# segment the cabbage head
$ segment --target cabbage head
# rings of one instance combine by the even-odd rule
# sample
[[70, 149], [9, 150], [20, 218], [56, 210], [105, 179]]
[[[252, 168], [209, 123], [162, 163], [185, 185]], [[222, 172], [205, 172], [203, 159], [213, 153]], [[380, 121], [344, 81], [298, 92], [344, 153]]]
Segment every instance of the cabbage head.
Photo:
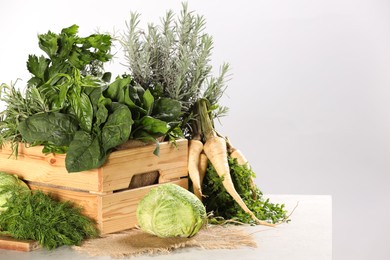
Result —
[[29, 190], [29, 188], [26, 183], [19, 179], [16, 175], [3, 172], [0, 171], [0, 214], [7, 209], [6, 203], [9, 198], [16, 192], [18, 192], [21, 190]]
[[163, 184], [151, 189], [147, 195], [142, 199], [138, 205], [136, 214], [139, 226], [145, 232], [161, 237], [190, 237], [195, 235], [202, 227], [205, 223], [207, 217], [205, 208], [203, 204], [194, 194], [178, 185], [167, 183], [168, 184]]

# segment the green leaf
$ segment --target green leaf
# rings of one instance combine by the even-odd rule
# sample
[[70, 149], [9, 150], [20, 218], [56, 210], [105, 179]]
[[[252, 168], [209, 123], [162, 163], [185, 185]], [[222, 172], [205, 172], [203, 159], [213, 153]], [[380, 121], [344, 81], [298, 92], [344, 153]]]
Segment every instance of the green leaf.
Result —
[[165, 122], [161, 120], [154, 118], [150, 116], [145, 116], [140, 120], [139, 125], [142, 126], [142, 130], [146, 131], [151, 134], [154, 135], [160, 135], [158, 136], [164, 135], [168, 132], [170, 128], [168, 124]]
[[[69, 75], [65, 74], [57, 74], [57, 75], [48, 80], [47, 82], [41, 85], [37, 88], [44, 99], [46, 104], [53, 110], [60, 110], [64, 105], [66, 101], [67, 97], [67, 93], [73, 82], [72, 81]], [[57, 82], [57, 85], [53, 85], [53, 82]]]
[[62, 29], [61, 34], [65, 34], [74, 36], [75, 35], [78, 33], [79, 26], [75, 24], [69, 27], [65, 28]]
[[58, 35], [49, 31], [48, 33], [38, 35], [39, 45], [39, 46], [43, 51], [47, 53], [47, 55], [51, 58], [55, 57], [56, 54], [58, 49], [58, 45], [57, 43], [58, 39]]
[[56, 57], [54, 58], [58, 61], [65, 62], [68, 58], [73, 49], [73, 48], [75, 41], [76, 40], [74, 36], [70, 36], [63, 34], [61, 34], [58, 40], [58, 44], [60, 47], [60, 48]]
[[[109, 113], [107, 108], [106, 107], [103, 103], [99, 103], [98, 106], [98, 108], [96, 112], [96, 119], [94, 125], [94, 129], [98, 129], [100, 130], [100, 125], [106, 122], [106, 121], [108, 117], [108, 113]], [[96, 131], [98, 130], [94, 130]]]
[[44, 81], [45, 72], [50, 62], [51, 61], [47, 59], [43, 56], [38, 57], [34, 55], [29, 55], [27, 63], [27, 67], [30, 73], [31, 73], [36, 77]]
[[76, 117], [79, 122], [80, 126], [83, 130], [87, 132], [91, 132], [93, 117], [93, 108], [90, 100], [87, 94], [83, 93], [79, 95], [75, 94], [77, 93], [72, 93], [69, 100], [71, 104], [74, 113]]
[[115, 147], [123, 143], [128, 140], [130, 135], [131, 129], [133, 122], [129, 108], [125, 105], [114, 103], [113, 105], [114, 109], [113, 113], [109, 115], [107, 121], [104, 125], [102, 129], [102, 145], [105, 151]]
[[147, 116], [150, 116], [152, 111], [154, 102], [154, 98], [149, 89], [148, 89], [144, 92], [143, 97], [143, 108], [146, 110]]
[[94, 34], [87, 37], [86, 36], [85, 41], [84, 48], [90, 48], [90, 47], [94, 48], [99, 51], [96, 52], [97, 56], [96, 58], [101, 61], [107, 61], [107, 58], [111, 58], [111, 55], [107, 55], [107, 54], [110, 50], [111, 46], [111, 36], [107, 34]]
[[119, 77], [115, 79], [115, 81], [110, 84], [107, 89], [104, 93], [105, 96], [110, 98], [115, 101], [118, 101], [121, 94], [120, 93], [124, 91], [125, 86], [127, 86], [130, 84], [131, 80], [131, 78], [129, 77], [125, 77], [121, 78]]
[[88, 75], [86, 76], [81, 78], [81, 86], [84, 87], [91, 87], [98, 88], [102, 89], [102, 88], [106, 87], [106, 85], [104, 81], [103, 81], [99, 78], [94, 76]]
[[111, 79], [112, 73], [110, 72], [105, 72], [102, 76], [102, 80], [107, 83], [109, 83]]
[[130, 84], [132, 79], [128, 76], [122, 78], [118, 77], [115, 81], [110, 84], [107, 89], [104, 93], [105, 96], [110, 98], [114, 101], [116, 101], [125, 104], [130, 108], [134, 108], [138, 107], [136, 105], [131, 98], [131, 88]]
[[153, 112], [153, 116], [158, 119], [168, 122], [178, 121], [180, 116], [181, 116], [181, 109], [182, 107], [180, 101], [171, 99], [169, 98], [161, 98], [159, 99], [158, 99], [155, 105]]
[[43, 80], [37, 77], [33, 77], [31, 78], [27, 81], [28, 88], [29, 87], [35, 87], [40, 86], [43, 82]]
[[68, 172], [78, 172], [91, 169], [97, 168], [101, 166], [105, 162], [106, 158], [106, 154], [100, 144], [99, 138], [88, 133], [84, 131], [77, 131], [72, 141], [69, 146], [66, 156], [65, 161], [65, 165]]
[[78, 129], [78, 124], [76, 120], [72, 117], [68, 115], [54, 112], [52, 113], [48, 113], [36, 114], [29, 117], [23, 121], [19, 124], [18, 129], [24, 139], [29, 143], [36, 143], [49, 142], [55, 145], [60, 146], [64, 146], [69, 145], [72, 140], [75, 133]]
[[125, 90], [123, 94], [123, 99], [121, 99], [118, 101], [125, 104], [130, 108], [140, 108], [131, 100], [130, 95], [130, 89], [131, 87], [126, 85]]

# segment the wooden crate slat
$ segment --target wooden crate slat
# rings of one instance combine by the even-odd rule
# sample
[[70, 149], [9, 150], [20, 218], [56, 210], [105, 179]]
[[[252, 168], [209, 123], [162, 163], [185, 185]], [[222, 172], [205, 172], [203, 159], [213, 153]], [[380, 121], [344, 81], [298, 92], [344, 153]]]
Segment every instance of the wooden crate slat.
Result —
[[82, 172], [82, 174], [76, 173], [68, 173], [64, 167], [52, 165], [44, 159], [45, 157], [43, 156], [39, 158], [20, 154], [17, 159], [9, 158], [9, 154], [0, 153], [0, 170], [18, 175], [22, 179], [29, 181], [40, 182], [54, 185], [58, 185], [85, 190], [98, 191], [102, 188], [99, 182], [99, 171], [98, 169]]
[[[159, 184], [153, 185], [111, 194], [102, 197], [102, 209], [103, 229], [104, 233], [111, 233], [133, 228], [137, 225], [136, 212], [137, 207], [140, 200], [153, 188], [158, 186]], [[170, 182], [181, 186], [188, 189], [188, 178], [182, 179]]]
[[187, 139], [176, 140], [176, 147], [171, 143], [166, 142], [160, 143], [160, 156], [153, 155], [153, 151], [156, 145], [147, 145], [140, 147], [117, 151], [111, 153], [106, 163], [101, 168], [75, 173], [68, 173], [64, 166], [65, 155], [45, 155], [41, 153], [42, 147], [32, 147], [26, 148], [22, 145], [19, 145], [19, 154], [17, 159], [11, 156], [11, 149], [5, 145], [0, 151], [0, 171], [3, 171], [16, 174], [21, 178], [28, 181], [45, 183], [93, 192], [108, 192], [127, 188], [133, 176], [135, 175], [157, 170], [160, 174], [159, 181], [161, 183], [180, 178], [188, 175], [187, 168]]
[[0, 238], [0, 249], [12, 250], [28, 252], [40, 248], [38, 242], [30, 240], [18, 240], [8, 236], [5, 236], [1, 235]]
[[157, 170], [160, 174], [160, 182], [164, 182], [182, 177], [187, 176], [187, 140], [177, 140], [177, 147], [170, 143], [165, 142], [160, 144], [160, 156], [157, 156], [152, 153], [156, 146], [151, 145], [119, 151], [112, 153], [109, 158], [106, 165], [103, 166], [103, 187], [102, 191], [112, 191], [127, 188], [131, 180], [132, 176]]
[[56, 199], [64, 201], [68, 200], [77, 205], [82, 207], [83, 209], [82, 213], [89, 217], [94, 219], [98, 221], [98, 225], [100, 225], [99, 220], [99, 214], [98, 210], [99, 202], [99, 198], [94, 194], [86, 192], [75, 191], [62, 189], [45, 185], [40, 185], [28, 183], [29, 187], [33, 190], [40, 190], [46, 193], [51, 193], [52, 197]]
[[[156, 187], [161, 184], [153, 185], [106, 194], [98, 194], [79, 191], [67, 190], [46, 185], [33, 184], [29, 183], [30, 188], [34, 190], [40, 190], [46, 193], [51, 193], [53, 197], [62, 200], [69, 200], [77, 205], [83, 206], [83, 214], [90, 217], [96, 221], [101, 234], [111, 233], [135, 227], [137, 223], [135, 216], [136, 209], [140, 200], [154, 187]], [[170, 182], [181, 186], [188, 189], [188, 181], [187, 177], [182, 179], [176, 180]]]

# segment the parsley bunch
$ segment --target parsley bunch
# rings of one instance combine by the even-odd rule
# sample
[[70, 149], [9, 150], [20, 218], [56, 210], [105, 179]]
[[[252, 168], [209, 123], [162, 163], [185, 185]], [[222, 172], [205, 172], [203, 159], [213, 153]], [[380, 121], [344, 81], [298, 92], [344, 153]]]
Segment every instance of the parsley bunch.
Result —
[[[264, 198], [263, 194], [259, 188], [251, 186], [250, 178], [255, 177], [255, 173], [248, 167], [238, 164], [236, 159], [229, 158], [228, 161], [234, 186], [241, 197], [250, 210], [255, 214], [258, 219], [278, 223], [287, 219], [287, 212], [284, 208], [284, 204], [275, 204]], [[210, 162], [202, 186], [202, 191], [205, 196], [203, 201], [208, 212], [213, 212], [215, 218], [210, 221], [214, 222], [218, 222], [218, 216], [226, 220], [232, 219], [242, 223], [255, 224], [250, 215], [244, 212], [241, 208], [227, 192], [222, 183], [223, 179], [219, 177], [214, 168]]]

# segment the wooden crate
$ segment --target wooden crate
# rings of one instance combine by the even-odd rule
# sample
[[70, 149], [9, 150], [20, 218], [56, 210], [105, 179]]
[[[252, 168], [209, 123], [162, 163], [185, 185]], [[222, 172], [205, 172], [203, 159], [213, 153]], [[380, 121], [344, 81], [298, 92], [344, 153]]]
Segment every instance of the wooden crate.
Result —
[[[27, 148], [21, 145], [19, 147], [19, 153], [17, 158], [11, 155], [11, 149], [5, 145], [0, 151], [0, 171], [16, 174], [28, 183], [31, 188], [49, 192], [55, 197], [62, 200], [70, 200], [76, 204], [82, 206], [84, 214], [96, 220], [102, 235], [132, 228], [137, 224], [135, 212], [139, 201], [151, 188], [168, 182], [177, 184], [188, 189], [188, 180], [187, 159], [188, 147], [187, 140], [176, 140], [176, 145], [166, 142], [160, 143], [160, 156], [153, 155], [154, 145], [149, 145], [112, 152], [104, 165], [97, 169], [75, 173], [68, 173], [65, 168], [65, 155], [47, 154], [42, 154], [42, 147], [33, 147]], [[155, 171], [160, 175], [156, 184], [129, 190], [129, 184], [134, 176]]]

